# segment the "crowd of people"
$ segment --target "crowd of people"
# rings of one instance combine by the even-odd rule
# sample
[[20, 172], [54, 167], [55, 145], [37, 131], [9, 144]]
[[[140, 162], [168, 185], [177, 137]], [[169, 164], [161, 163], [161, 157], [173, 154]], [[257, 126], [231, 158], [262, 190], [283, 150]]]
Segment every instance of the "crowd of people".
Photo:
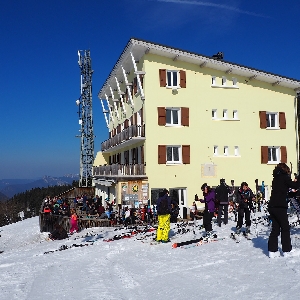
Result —
[[[177, 222], [179, 214], [179, 207], [177, 203], [170, 198], [168, 189], [164, 189], [159, 195], [155, 206], [145, 205], [139, 208], [119, 205], [105, 201], [105, 207], [103, 206], [101, 197], [89, 198], [85, 195], [79, 196], [69, 203], [69, 201], [60, 197], [55, 197], [51, 200], [48, 196], [44, 201], [43, 211], [45, 215], [50, 214], [66, 216], [70, 217], [70, 233], [78, 231], [78, 216], [75, 208], [79, 208], [81, 212], [85, 212], [87, 216], [92, 216], [109, 219], [112, 225], [116, 225], [155, 224], [158, 220], [158, 225], [156, 238], [157, 242], [167, 243], [169, 241], [170, 222]], [[226, 184], [225, 179], [221, 179], [219, 184], [215, 189], [210, 187], [207, 183], [202, 184], [201, 189], [204, 196], [200, 197], [196, 194], [193, 204], [190, 210], [190, 216], [192, 220], [199, 217], [199, 213], [196, 202], [204, 203], [205, 207], [202, 214], [203, 220], [203, 226], [205, 230], [205, 236], [211, 237], [212, 231], [212, 218], [216, 217], [218, 226], [228, 225], [228, 212], [235, 212], [236, 230], [236, 234], [240, 234], [245, 221], [246, 228], [245, 233], [249, 235], [251, 224], [251, 214], [255, 209], [260, 210], [261, 202], [258, 191], [254, 194], [246, 182], [242, 182], [239, 188], [235, 189]], [[289, 167], [284, 163], [279, 163], [275, 168], [273, 172], [272, 192], [268, 206], [269, 217], [272, 224], [272, 229], [269, 238], [268, 245], [269, 257], [272, 258], [280, 256], [278, 249], [278, 238], [281, 234], [281, 239], [282, 249], [284, 256], [292, 255], [293, 251], [290, 236], [290, 228], [287, 211], [288, 207], [288, 198], [291, 191], [297, 192], [300, 188], [300, 181], [296, 178], [292, 180]], [[56, 228], [57, 231], [62, 228]]]

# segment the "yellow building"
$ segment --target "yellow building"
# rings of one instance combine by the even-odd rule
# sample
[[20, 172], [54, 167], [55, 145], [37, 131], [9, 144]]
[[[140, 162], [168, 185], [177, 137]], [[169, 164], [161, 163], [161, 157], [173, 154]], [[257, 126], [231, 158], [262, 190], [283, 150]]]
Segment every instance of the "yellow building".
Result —
[[191, 205], [195, 194], [201, 195], [200, 187], [205, 182], [212, 186], [218, 185], [220, 178], [225, 178], [228, 185], [232, 179], [237, 187], [245, 180], [254, 191], [256, 178], [260, 185], [263, 181], [269, 191], [272, 180], [272, 171], [278, 162], [291, 163], [294, 171], [298, 170], [297, 92], [300, 87], [300, 81], [224, 61], [219, 57], [209, 57], [174, 48], [131, 38], [98, 94], [103, 110], [108, 129], [108, 139], [103, 142], [94, 162], [93, 181], [98, 195], [125, 204], [147, 203], [148, 198], [154, 204], [160, 188], [170, 189], [172, 197], [177, 200], [183, 213], [183, 208]]

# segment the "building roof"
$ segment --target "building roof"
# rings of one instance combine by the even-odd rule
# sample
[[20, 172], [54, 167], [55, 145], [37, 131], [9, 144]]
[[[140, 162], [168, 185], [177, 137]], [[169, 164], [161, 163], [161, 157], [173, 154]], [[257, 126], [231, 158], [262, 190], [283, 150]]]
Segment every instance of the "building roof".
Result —
[[273, 85], [278, 85], [296, 90], [300, 90], [300, 80], [295, 79], [257, 69], [230, 62], [214, 58], [200, 54], [176, 48], [155, 43], [135, 38], [131, 38], [128, 42], [105, 82], [99, 92], [98, 95], [100, 99], [104, 98], [105, 91], [109, 88], [110, 84], [112, 88], [116, 85], [114, 77], [116, 77], [121, 80], [123, 79], [123, 74], [121, 68], [122, 65], [126, 72], [132, 69], [131, 53], [132, 53], [136, 61], [140, 60], [146, 52], [170, 58], [174, 60], [178, 60], [194, 64], [198, 64], [200, 69], [202, 67], [218, 70], [228, 74], [233, 74], [249, 78], [249, 80], [257, 80], [269, 83]]

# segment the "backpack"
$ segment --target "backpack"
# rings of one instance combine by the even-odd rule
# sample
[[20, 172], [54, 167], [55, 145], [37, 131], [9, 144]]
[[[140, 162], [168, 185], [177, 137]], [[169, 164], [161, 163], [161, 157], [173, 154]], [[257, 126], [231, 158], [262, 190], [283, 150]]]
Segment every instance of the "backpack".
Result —
[[168, 202], [168, 198], [167, 197], [163, 197], [160, 203], [160, 204], [157, 209], [158, 215], [163, 215], [170, 214]]

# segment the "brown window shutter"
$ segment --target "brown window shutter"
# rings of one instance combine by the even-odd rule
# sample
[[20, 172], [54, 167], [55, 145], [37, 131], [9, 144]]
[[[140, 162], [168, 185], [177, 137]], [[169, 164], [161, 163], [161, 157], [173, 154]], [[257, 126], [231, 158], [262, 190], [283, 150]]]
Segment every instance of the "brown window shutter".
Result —
[[260, 124], [260, 128], [263, 129], [267, 128], [266, 112], [267, 111], [259, 111]]
[[281, 146], [280, 148], [281, 154], [280, 159], [281, 157], [281, 162], [283, 163], [287, 163], [287, 151], [286, 146]]
[[137, 77], [135, 77], [133, 82], [133, 86], [134, 94], [138, 93], [137, 92]]
[[113, 157], [109, 156], [109, 165], [111, 165], [112, 158], [111, 160], [111, 158]]
[[128, 128], [129, 125], [127, 124], [129, 124], [129, 120], [127, 118], [124, 122], [124, 128]]
[[190, 164], [190, 145], [182, 145], [182, 160], [183, 164]]
[[120, 123], [117, 127], [117, 133], [120, 133], [121, 131], [121, 127]]
[[286, 129], [286, 120], [285, 113], [283, 112], [279, 112], [279, 125], [280, 129]]
[[135, 112], [134, 115], [134, 125], [137, 125], [137, 112]]
[[166, 80], [166, 69], [159, 69], [159, 75], [160, 83], [160, 87], [165, 87], [167, 83]]
[[141, 164], [144, 164], [144, 146], [141, 146]]
[[142, 87], [143, 89], [143, 80], [144, 76], [142, 75], [140, 75], [141, 88]]
[[189, 126], [189, 108], [185, 107], [182, 107], [181, 110], [181, 125], [184, 126]]
[[165, 126], [166, 124], [166, 112], [165, 107], [160, 107], [156, 108], [158, 109], [158, 125], [161, 126]]
[[182, 88], [186, 88], [186, 71], [182, 70], [180, 70], [180, 87]]
[[158, 164], [166, 164], [166, 145], [158, 145]]
[[134, 125], [133, 122], [133, 114], [130, 118], [130, 122], [131, 126]]
[[261, 146], [261, 163], [263, 164], [267, 164], [268, 162], [268, 146]]
[[141, 125], [145, 124], [144, 123], [143, 112], [143, 106], [140, 111], [141, 119]]
[[116, 129], [114, 127], [113, 132], [113, 136], [117, 135], [116, 134]]

